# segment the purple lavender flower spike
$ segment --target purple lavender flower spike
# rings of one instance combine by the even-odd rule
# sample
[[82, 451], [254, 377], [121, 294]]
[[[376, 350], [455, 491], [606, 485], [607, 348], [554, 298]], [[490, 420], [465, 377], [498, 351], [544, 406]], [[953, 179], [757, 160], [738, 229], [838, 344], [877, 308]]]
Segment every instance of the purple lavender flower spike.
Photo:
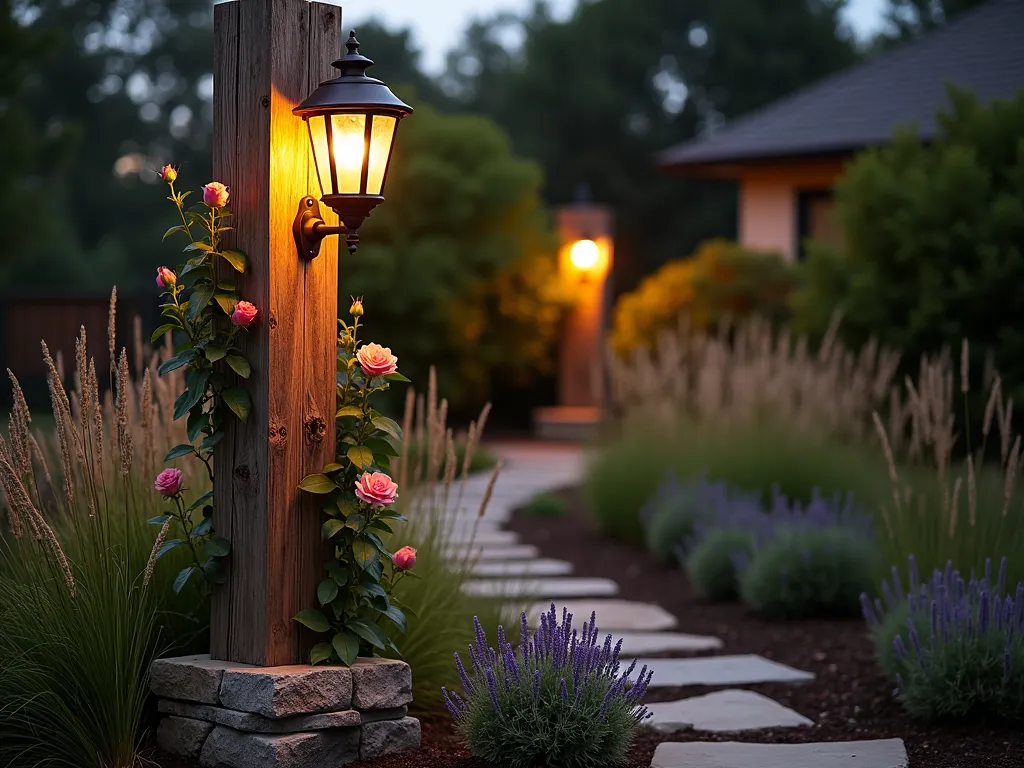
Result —
[[862, 593], [860, 599], [863, 615], [868, 625], [872, 627], [876, 626], [879, 623], [870, 599], [866, 593]]
[[988, 631], [989, 623], [990, 597], [989, 592], [987, 588], [982, 588], [979, 598], [978, 621], [978, 628], [979, 634], [983, 634]]
[[916, 627], [911, 626], [910, 628], [909, 635], [917, 656], [919, 665], [923, 667], [924, 665], [924, 655], [920, 644], [919, 637]]
[[506, 643], [505, 634], [504, 630], [503, 625], [499, 624], [497, 632], [497, 645], [498, 649], [502, 649]]
[[485, 674], [488, 686], [488, 689], [493, 707], [496, 713], [500, 713], [500, 707], [496, 687], [496, 679], [492, 667], [487, 667]]
[[464, 714], [460, 711], [452, 700], [446, 688], [442, 687], [442, 693], [444, 702], [446, 707], [456, 721], [460, 721]]
[[1004, 622], [1003, 603], [1001, 595], [997, 594], [993, 600], [992, 613], [993, 619], [994, 619], [997, 631], [1002, 632], [1004, 628]]
[[938, 609], [938, 605], [936, 601], [932, 599], [930, 608], [931, 636], [931, 646], [933, 650], [936, 648], [938, 641], [939, 634], [938, 623], [938, 617], [939, 613]]
[[541, 680], [541, 672], [538, 668], [534, 673], [533, 688], [533, 700], [535, 704], [539, 701], [540, 688]]
[[475, 691], [469, 676], [466, 671], [460, 656], [457, 651], [454, 655], [456, 663], [457, 670], [465, 692], [469, 695], [472, 696]]
[[568, 701], [568, 693], [566, 681], [564, 677], [560, 679], [559, 691], [562, 701]]
[[521, 636], [520, 640], [521, 644], [525, 644], [529, 639], [529, 631], [528, 620], [526, 612], [521, 612], [521, 626], [520, 628]]
[[898, 660], [903, 661], [906, 657], [906, 647], [902, 635], [898, 634], [894, 637], [893, 643], [895, 652]]
[[1007, 572], [1007, 559], [1005, 556], [1001, 558], [996, 590], [996, 594], [1000, 596], [1004, 594]]
[[875, 608], [878, 615], [883, 615], [887, 612], [884, 609], [881, 599], [876, 597], [874, 601]]
[[890, 611], [895, 609], [897, 603], [889, 585], [888, 581], [884, 581], [882, 585], [883, 596], [886, 606]]

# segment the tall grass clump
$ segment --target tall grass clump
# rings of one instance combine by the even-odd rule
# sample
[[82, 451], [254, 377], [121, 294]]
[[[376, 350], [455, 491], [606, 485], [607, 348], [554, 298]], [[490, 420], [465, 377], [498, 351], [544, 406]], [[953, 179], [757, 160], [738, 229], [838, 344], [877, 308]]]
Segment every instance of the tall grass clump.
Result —
[[1017, 582], [1015, 589], [1008, 589], [1006, 557], [1002, 559], [996, 579], [992, 580], [991, 561], [986, 562], [981, 576], [965, 580], [951, 562], [942, 570], [934, 570], [930, 579], [920, 582], [915, 561], [910, 558], [908, 590], [905, 594], [898, 571], [894, 567], [892, 582], [883, 584], [884, 599], [871, 600], [862, 594], [863, 611], [874, 637], [879, 658], [885, 671], [896, 681], [898, 698], [911, 716], [927, 720], [962, 718], [997, 720], [1016, 725], [1024, 724], [1024, 584]]
[[[1008, 556], [1008, 582], [1024, 581], [1024, 559], [1016, 555], [1024, 550], [1024, 503], [1016, 492], [1024, 460], [1020, 436], [1012, 433], [1013, 401], [1004, 399], [1001, 380], [996, 372], [989, 372], [988, 396], [981, 423], [980, 440], [971, 444], [971, 416], [966, 405], [971, 389], [968, 348], [965, 340], [957, 372], [948, 351], [932, 359], [922, 359], [917, 379], [905, 379], [906, 407], [902, 423], [886, 425], [880, 415], [875, 413], [875, 428], [889, 469], [889, 490], [879, 507], [880, 542], [887, 564], [903, 563], [913, 554], [922, 571], [943, 570], [949, 561], [965, 572], [980, 572], [987, 560]], [[956, 401], [963, 402], [963, 437], [956, 432]]]
[[[17, 378], [9, 372], [15, 396], [7, 436], [0, 439], [0, 478], [8, 527], [0, 544], [0, 766], [42, 765], [107, 768], [135, 767], [143, 731], [150, 661], [166, 648], [192, 649], [206, 626], [204, 595], [187, 590], [176, 595], [171, 585], [182, 563], [174, 552], [158, 563], [152, 559], [154, 531], [145, 521], [159, 513], [161, 500], [151, 485], [168, 446], [182, 441], [183, 425], [173, 424], [173, 402], [180, 382], [156, 377], [157, 354], [145, 368], [142, 340], [137, 338], [135, 378], [131, 376], [124, 348], [118, 356], [113, 334], [116, 294], [112, 296], [109, 344], [111, 371], [98, 372], [87, 350], [84, 328], [75, 348], [75, 371], [66, 378], [60, 353], [55, 359], [43, 343], [54, 420], [47, 430], [35, 430]], [[209, 483], [206, 473], [183, 465], [190, 487], [201, 488]], [[102, 396], [101, 377], [113, 387]]]
[[[400, 510], [410, 519], [402, 531], [402, 542], [417, 549], [415, 577], [401, 580], [394, 593], [408, 609], [408, 630], [401, 643], [401, 658], [412, 667], [414, 714], [436, 714], [445, 711], [440, 689], [455, 682], [451, 666], [452, 651], [472, 641], [472, 619], [477, 615], [484, 626], [495, 631], [503, 618], [505, 609], [501, 600], [463, 595], [462, 586], [470, 577], [476, 558], [469, 554], [453, 556], [451, 543], [455, 526], [451, 515], [461, 507], [465, 481], [471, 473], [490, 409], [487, 405], [460, 441], [465, 447], [461, 454], [456, 449], [457, 439], [447, 425], [447, 402], [437, 398], [435, 373], [431, 369], [427, 397], [419, 396], [410, 388], [407, 395], [402, 431], [415, 444], [425, 446], [426, 450], [411, 453], [392, 463], [400, 487], [408, 490], [399, 498]], [[489, 489], [479, 509], [473, 511], [479, 521], [486, 511], [487, 501], [500, 472], [500, 461], [492, 471]]]
[[474, 622], [474, 639], [469, 645], [469, 670], [456, 652], [455, 660], [463, 695], [444, 689], [444, 700], [472, 754], [499, 768], [533, 768], [537, 766], [558, 766], [566, 768], [605, 768], [623, 763], [640, 724], [648, 717], [647, 709], [640, 704], [653, 674], [644, 665], [635, 681], [631, 679], [637, 660], [620, 673], [619, 652], [621, 640], [613, 646], [613, 637], [607, 634], [602, 644], [594, 613], [579, 631], [572, 627], [572, 616], [564, 608], [559, 622], [554, 603], [542, 617], [535, 634], [530, 636], [525, 612], [520, 621], [521, 646], [517, 650], [499, 625], [495, 647], [488, 646], [485, 631], [479, 622]]

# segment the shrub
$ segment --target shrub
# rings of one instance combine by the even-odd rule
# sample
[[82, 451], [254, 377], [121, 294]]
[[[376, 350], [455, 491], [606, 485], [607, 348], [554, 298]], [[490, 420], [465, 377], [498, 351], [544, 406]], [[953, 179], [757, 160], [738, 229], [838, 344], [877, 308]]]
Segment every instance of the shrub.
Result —
[[566, 511], [566, 501], [564, 497], [554, 493], [541, 493], [533, 497], [522, 507], [522, 511], [528, 515], [535, 517], [560, 517], [565, 515]]
[[630, 679], [635, 661], [620, 675], [618, 656], [621, 640], [613, 649], [611, 634], [600, 645], [594, 614], [578, 634], [572, 627], [572, 616], [563, 609], [560, 623], [553, 603], [549, 613], [543, 614], [537, 633], [530, 637], [525, 612], [521, 619], [521, 645], [518, 653], [499, 627], [497, 649], [489, 647], [482, 626], [475, 621], [476, 641], [469, 646], [470, 670], [466, 670], [457, 652], [456, 663], [465, 697], [446, 689], [443, 693], [448, 707], [473, 754], [497, 768], [533, 768], [540, 765], [586, 768], [613, 766], [623, 762], [640, 722], [647, 717], [647, 709], [639, 704], [653, 675], [644, 666], [635, 682]]
[[699, 486], [683, 485], [671, 477], [659, 486], [657, 490], [640, 511], [640, 515], [645, 525], [645, 540], [647, 548], [663, 565], [671, 562], [678, 549], [683, 547], [693, 534], [695, 525], [708, 514]]
[[853, 615], [857, 612], [860, 594], [874, 582], [878, 569], [877, 549], [870, 538], [852, 534], [848, 528], [837, 527], [784, 528], [775, 534], [756, 554], [741, 578], [741, 595], [744, 603], [759, 612], [774, 618], [788, 619]]
[[675, 331], [683, 322], [689, 330], [700, 332], [713, 328], [727, 318], [738, 319], [750, 314], [757, 314], [775, 321], [788, 317], [788, 300], [797, 283], [797, 271], [780, 254], [751, 250], [735, 243], [718, 239], [703, 242], [693, 255], [685, 259], [669, 262], [641, 282], [634, 291], [622, 295], [615, 306], [610, 337], [613, 348], [620, 354], [628, 354], [638, 348], [654, 348], [661, 333]]
[[739, 596], [739, 574], [743, 572], [753, 557], [755, 550], [755, 538], [750, 531], [734, 528], [712, 529], [685, 557], [685, 567], [694, 588], [701, 596], [716, 602], [735, 601]]
[[[991, 582], [990, 563], [986, 563], [984, 576], [966, 582], [950, 562], [943, 571], [935, 570], [930, 580], [918, 584], [915, 564], [911, 559], [909, 591], [905, 596], [895, 570], [892, 587], [884, 583], [886, 606], [880, 600], [873, 605], [866, 594], [861, 596], [863, 607], [879, 648], [888, 643], [894, 652], [887, 660], [880, 653], [880, 660], [897, 681], [899, 699], [909, 714], [922, 719], [936, 719], [972, 717], [997, 719], [1018, 725], [1024, 722], [1024, 584], [1018, 582], [1012, 595], [1005, 590], [1007, 567], [1003, 558], [995, 585]], [[902, 627], [894, 619], [907, 617]]]
[[914, 364], [921, 356], [938, 354], [943, 347], [955, 348], [965, 336], [978, 346], [973, 362], [980, 363], [988, 348], [1017, 396], [1024, 381], [1024, 337], [1019, 332], [1020, 285], [1024, 284], [1024, 263], [1019, 254], [1024, 235], [1024, 158], [1019, 141], [1024, 132], [1024, 89], [1011, 99], [982, 102], [964, 90], [949, 88], [949, 107], [938, 115], [938, 136], [926, 139], [905, 128], [898, 131], [893, 141], [859, 154], [836, 186], [837, 213], [847, 237], [843, 253], [817, 248], [808, 262], [808, 280], [796, 306], [799, 323], [809, 329], [822, 332], [836, 306], [843, 309], [842, 335], [854, 344], [873, 336], [904, 352], [904, 359]]

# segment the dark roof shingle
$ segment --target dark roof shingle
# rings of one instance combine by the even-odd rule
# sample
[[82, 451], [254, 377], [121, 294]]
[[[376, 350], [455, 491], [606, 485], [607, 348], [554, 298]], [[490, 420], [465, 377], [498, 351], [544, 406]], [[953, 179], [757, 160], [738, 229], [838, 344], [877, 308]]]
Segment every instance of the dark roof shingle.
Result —
[[672, 167], [847, 151], [887, 141], [897, 126], [915, 124], [923, 137], [932, 137], [936, 131], [935, 111], [946, 103], [946, 81], [971, 89], [982, 101], [1013, 96], [1024, 84], [1024, 0], [992, 0], [927, 35], [814, 84], [726, 125], [712, 136], [695, 139], [660, 152], [656, 160], [661, 167]]

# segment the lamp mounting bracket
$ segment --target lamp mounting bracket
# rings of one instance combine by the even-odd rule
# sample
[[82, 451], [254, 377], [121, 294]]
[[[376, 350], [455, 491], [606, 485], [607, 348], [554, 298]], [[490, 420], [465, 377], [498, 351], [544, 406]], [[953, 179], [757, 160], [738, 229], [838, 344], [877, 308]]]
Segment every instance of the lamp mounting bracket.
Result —
[[311, 260], [319, 255], [322, 240], [329, 235], [347, 232], [345, 225], [331, 226], [326, 224], [323, 220], [318, 200], [310, 196], [306, 196], [300, 199], [297, 213], [293, 223], [293, 232], [299, 255], [303, 260]]

